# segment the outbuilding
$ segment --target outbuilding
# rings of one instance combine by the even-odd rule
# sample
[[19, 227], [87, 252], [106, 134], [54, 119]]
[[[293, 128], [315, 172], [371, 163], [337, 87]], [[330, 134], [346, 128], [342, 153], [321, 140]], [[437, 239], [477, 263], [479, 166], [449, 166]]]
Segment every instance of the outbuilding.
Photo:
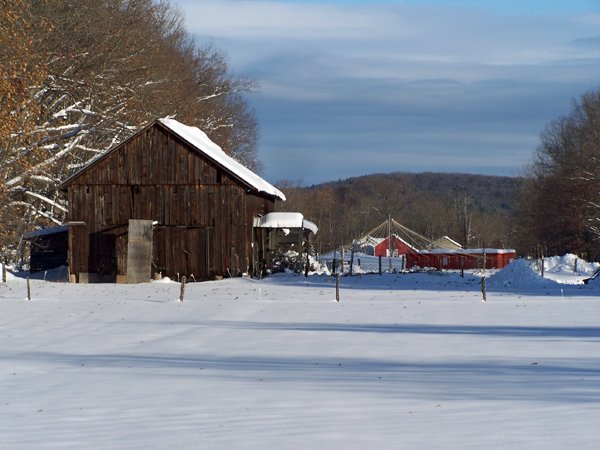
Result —
[[417, 267], [424, 268], [434, 268], [440, 270], [483, 269], [501, 269], [507, 266], [512, 260], [516, 258], [516, 251], [512, 249], [489, 249], [477, 248], [479, 249], [443, 249], [423, 250], [407, 253], [407, 268], [413, 268]]
[[173, 119], [160, 119], [153, 122], [70, 177], [60, 186], [68, 195], [68, 260], [71, 279], [81, 282], [141, 282], [159, 274], [176, 279], [185, 275], [188, 279], [205, 280], [221, 276], [232, 276], [257, 270], [260, 264], [263, 233], [253, 227], [256, 219], [275, 211], [276, 200], [285, 200], [284, 194], [266, 181], [227, 155], [198, 128], [187, 126]]
[[59, 227], [48, 228], [29, 232], [23, 235], [23, 243], [29, 243], [29, 269], [31, 273], [52, 270], [60, 267], [67, 266], [68, 246], [68, 226], [57, 226]]

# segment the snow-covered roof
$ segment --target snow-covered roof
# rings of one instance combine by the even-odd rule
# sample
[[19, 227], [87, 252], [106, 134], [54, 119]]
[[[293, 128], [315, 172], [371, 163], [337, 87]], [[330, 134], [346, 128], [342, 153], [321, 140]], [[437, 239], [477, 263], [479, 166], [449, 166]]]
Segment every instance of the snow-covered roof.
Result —
[[387, 238], [375, 237], [368, 235], [366, 235], [356, 241], [356, 244], [360, 246], [368, 245], [372, 245], [373, 246], [377, 245], [386, 239]]
[[[462, 245], [449, 237], [445, 235], [433, 242], [433, 244], [436, 248], [449, 249], [458, 249], [462, 248]], [[450, 245], [450, 247], [446, 246]]]
[[219, 164], [230, 171], [246, 183], [258, 191], [277, 197], [282, 200], [286, 200], [285, 195], [279, 190], [259, 176], [229, 156], [202, 131], [196, 127], [185, 125], [174, 119], [167, 118], [163, 118], [158, 121], [165, 126], [181, 138]]
[[303, 215], [298, 212], [273, 212], [256, 219], [255, 227], [262, 228], [281, 228], [285, 229], [294, 228], [302, 228], [307, 229], [315, 234], [317, 233], [318, 229], [317, 225], [310, 221], [304, 219]]
[[[283, 193], [265, 180], [228, 155], [202, 131], [196, 127], [185, 125], [174, 119], [166, 118], [161, 118], [147, 127], [159, 123], [189, 144], [196, 150], [204, 154], [210, 159], [227, 170], [244, 183], [259, 192], [262, 192], [285, 201], [286, 197]], [[76, 178], [90, 167], [107, 157], [112, 151], [112, 150], [103, 154], [80, 170], [69, 177], [60, 185], [60, 189], [65, 189]], [[118, 146], [113, 148], [113, 150], [120, 147], [123, 143]]]

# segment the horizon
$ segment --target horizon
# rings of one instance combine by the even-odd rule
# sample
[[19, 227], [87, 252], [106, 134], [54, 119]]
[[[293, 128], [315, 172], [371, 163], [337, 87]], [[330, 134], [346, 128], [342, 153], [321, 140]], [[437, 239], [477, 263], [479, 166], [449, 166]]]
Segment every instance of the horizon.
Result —
[[539, 142], [539, 136], [552, 121], [570, 112], [574, 99], [599, 86], [600, 60], [600, 3], [585, 0], [571, 1], [492, 2], [435, 0], [377, 1], [325, 0], [302, 1], [244, 0], [208, 0], [198, 3], [191, 0], [179, 0], [187, 28], [201, 44], [211, 42], [227, 54], [232, 72], [258, 81], [260, 90], [246, 95], [257, 116], [260, 132], [258, 157], [264, 166], [263, 177], [274, 184], [283, 180], [299, 180], [308, 185], [371, 174], [404, 171], [414, 172], [465, 173], [501, 176], [522, 176]]
[[487, 177], [498, 178], [509, 178], [513, 179], [524, 178], [526, 175], [494, 175], [477, 173], [455, 172], [448, 172], [426, 171], [417, 172], [401, 171], [394, 171], [390, 172], [378, 172], [359, 175], [335, 179], [336, 180], [327, 180], [315, 183], [308, 184], [296, 179], [289, 179], [281, 180], [273, 183], [277, 188], [280, 184], [282, 189], [311, 188], [334, 183], [341, 183], [360, 178], [379, 176], [408, 175], [430, 175], [465, 176]]

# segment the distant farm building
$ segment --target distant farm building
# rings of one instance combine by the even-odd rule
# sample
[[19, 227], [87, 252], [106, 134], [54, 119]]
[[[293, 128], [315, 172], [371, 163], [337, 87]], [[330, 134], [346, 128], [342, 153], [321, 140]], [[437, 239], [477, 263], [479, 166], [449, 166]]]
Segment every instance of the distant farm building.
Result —
[[68, 260], [71, 276], [79, 281], [135, 282], [146, 281], [159, 274], [173, 278], [183, 276], [204, 281], [219, 276], [234, 276], [243, 272], [257, 272], [265, 260], [265, 229], [260, 226], [260, 219], [274, 212], [276, 200], [286, 200], [282, 192], [228, 156], [201, 131], [169, 118], [155, 121], [66, 180], [61, 187], [68, 194], [69, 246]]
[[426, 268], [432, 268], [440, 270], [483, 269], [500, 269], [505, 267], [511, 261], [516, 258], [516, 252], [511, 249], [459, 249], [455, 250], [441, 249], [435, 250], [423, 250], [406, 254], [406, 267], [410, 269], [415, 267]]
[[512, 259], [516, 258], [516, 252], [511, 249], [463, 249], [460, 244], [446, 235], [436, 240], [430, 240], [390, 218], [356, 241], [357, 250], [368, 255], [391, 258], [396, 257], [402, 258], [401, 268], [411, 269], [415, 267], [453, 270], [485, 268], [504, 268]]

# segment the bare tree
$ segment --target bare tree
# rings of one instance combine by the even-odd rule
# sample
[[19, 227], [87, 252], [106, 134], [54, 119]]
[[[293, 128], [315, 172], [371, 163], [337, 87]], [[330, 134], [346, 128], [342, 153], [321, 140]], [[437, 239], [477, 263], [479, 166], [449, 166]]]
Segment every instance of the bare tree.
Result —
[[0, 13], [0, 252], [6, 253], [14, 250], [14, 245], [29, 222], [32, 212], [21, 191], [12, 191], [5, 182], [28, 170], [43, 158], [39, 147], [32, 142], [28, 133], [35, 123], [34, 93], [45, 77], [45, 67], [42, 54], [38, 50], [39, 42], [35, 39], [33, 31], [37, 29], [48, 29], [44, 21], [30, 13], [29, 6], [25, 0], [2, 0], [2, 9]]
[[521, 193], [516, 219], [521, 245], [529, 249], [542, 245], [553, 253], [570, 252], [584, 254], [592, 258], [600, 257], [600, 248], [598, 241], [600, 234], [600, 137], [600, 90], [593, 90], [584, 94], [579, 101], [574, 103], [570, 113], [553, 121], [541, 135], [541, 139], [528, 174], [528, 179]]
[[2, 132], [11, 136], [2, 155], [19, 155], [17, 163], [7, 156], [0, 163], [9, 168], [1, 171], [0, 194], [5, 196], [12, 209], [5, 220], [12, 222], [27, 217], [27, 223], [62, 223], [67, 206], [57, 187], [65, 178], [131, 135], [143, 125], [158, 117], [174, 116], [183, 122], [200, 127], [228, 153], [255, 170], [261, 168], [256, 156], [257, 126], [254, 113], [242, 95], [254, 86], [255, 82], [231, 76], [223, 53], [211, 45], [199, 47], [185, 30], [182, 15], [163, 0], [83, 0], [76, 2], [65, 0], [19, 0], [14, 2], [4, 2], [2, 39], [11, 41], [1, 48], [3, 62], [10, 59], [14, 64], [4, 66], [1, 79], [4, 102], [2, 110], [10, 120], [3, 121]]

